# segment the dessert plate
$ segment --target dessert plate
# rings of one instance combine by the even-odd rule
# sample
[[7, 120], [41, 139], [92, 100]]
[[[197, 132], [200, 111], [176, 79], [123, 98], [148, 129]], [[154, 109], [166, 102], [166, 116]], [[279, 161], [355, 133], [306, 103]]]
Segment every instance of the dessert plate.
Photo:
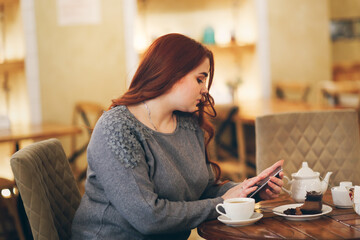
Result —
[[323, 204], [322, 209], [322, 213], [316, 214], [296, 215], [288, 215], [283, 213], [283, 211], [289, 208], [294, 208], [299, 207], [304, 204], [300, 203], [298, 204], [290, 204], [284, 205], [277, 207], [273, 208], [273, 213], [277, 215], [281, 216], [287, 219], [287, 220], [298, 221], [313, 220], [319, 218], [323, 215], [330, 213], [332, 210], [332, 208], [330, 206]]
[[240, 220], [232, 220], [227, 217], [223, 215], [220, 215], [217, 219], [221, 222], [229, 226], [243, 226], [250, 225], [261, 219], [263, 216], [263, 214], [256, 212], [254, 212], [250, 219]]

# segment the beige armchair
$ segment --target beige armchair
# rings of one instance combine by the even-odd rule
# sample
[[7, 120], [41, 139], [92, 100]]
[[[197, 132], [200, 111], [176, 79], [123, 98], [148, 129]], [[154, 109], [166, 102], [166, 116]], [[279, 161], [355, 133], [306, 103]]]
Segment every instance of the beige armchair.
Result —
[[333, 185], [338, 185], [340, 181], [350, 180], [355, 184], [360, 184], [360, 153], [359, 130], [357, 111], [351, 110], [334, 110], [335, 111], [300, 112], [276, 114], [259, 117], [256, 120], [256, 165], [258, 173], [280, 159], [284, 159], [284, 173], [289, 177], [300, 169], [302, 161], [306, 161], [313, 170], [320, 172], [320, 176], [324, 176], [327, 171], [333, 172], [329, 182]]
[[17, 186], [23, 201], [24, 206], [31, 228], [34, 239], [48, 240], [49, 239], [70, 239], [71, 235], [71, 225], [75, 212], [79, 205], [81, 197], [78, 188], [62, 146], [59, 140], [55, 139], [51, 139], [32, 144], [16, 152], [11, 158], [10, 162]]

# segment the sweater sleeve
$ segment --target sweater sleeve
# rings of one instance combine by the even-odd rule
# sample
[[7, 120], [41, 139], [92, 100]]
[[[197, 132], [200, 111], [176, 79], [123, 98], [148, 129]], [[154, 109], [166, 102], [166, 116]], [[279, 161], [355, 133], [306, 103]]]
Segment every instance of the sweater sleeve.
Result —
[[211, 198], [220, 197], [226, 193], [229, 189], [237, 185], [239, 183], [231, 182], [231, 181], [224, 184], [215, 184], [215, 177], [212, 168], [210, 164], [207, 164], [209, 175], [209, 179], [208, 184], [206, 188], [201, 197], [201, 199]]
[[[120, 215], [124, 218], [136, 229], [144, 235], [164, 233], [178, 232], [194, 228], [208, 218], [214, 218], [218, 215], [214, 209], [216, 205], [222, 201], [222, 197], [209, 198], [193, 201], [171, 201], [159, 198], [155, 191], [155, 187], [149, 176], [149, 167], [147, 163], [145, 153], [140, 142], [134, 134], [127, 132], [126, 138], [130, 138], [121, 145], [116, 148], [116, 151], [109, 150], [109, 139], [106, 135], [107, 133], [95, 127], [88, 149], [88, 156], [89, 166], [95, 173], [97, 180], [103, 188], [105, 194], [110, 203], [116, 208]], [[135, 158], [137, 161], [130, 161]], [[122, 159], [130, 159], [125, 161]]]

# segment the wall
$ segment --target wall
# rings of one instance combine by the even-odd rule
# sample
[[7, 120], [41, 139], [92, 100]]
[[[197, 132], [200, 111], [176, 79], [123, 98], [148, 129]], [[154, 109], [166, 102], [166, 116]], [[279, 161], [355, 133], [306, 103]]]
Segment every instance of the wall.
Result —
[[343, 63], [360, 62], [360, 40], [339, 40], [333, 42], [331, 47], [332, 51], [332, 62], [335, 63]]
[[[358, 37], [355, 39], [347, 39], [334, 41], [331, 48], [332, 50], [332, 63], [356, 62], [360, 62], [360, 38]], [[350, 19], [355, 18], [360, 19], [360, 0], [329, 0], [329, 7], [330, 19]]]
[[313, 87], [310, 98], [315, 98], [316, 94], [316, 86], [319, 81], [327, 80], [331, 79], [331, 75], [330, 64], [331, 60], [330, 49], [330, 41], [328, 9], [327, 0], [319, 0], [315, 1], [311, 0], [272, 0], [268, 2], [269, 14], [270, 63], [272, 81], [280, 80], [287, 81], [297, 81], [310, 82]]
[[[236, 81], [237, 78], [242, 78], [242, 83], [239, 88], [238, 93], [239, 99], [245, 98], [246, 99], [259, 97], [261, 90], [259, 86], [259, 65], [257, 57], [257, 50], [256, 46], [258, 32], [255, 4], [255, 0], [225, 0], [221, 1], [215, 0], [184, 0], [180, 1], [166, 0], [152, 0], [142, 1], [138, 0], [138, 15], [136, 20], [135, 43], [135, 47], [140, 52], [146, 48], [154, 39], [164, 34], [172, 32], [176, 32], [184, 34], [197, 40], [202, 42], [204, 32], [207, 27], [211, 26], [214, 30], [216, 46], [208, 46], [213, 51], [215, 60], [215, 67], [214, 84], [210, 92], [215, 99], [216, 103], [230, 102], [231, 100], [227, 82]], [[229, 47], [232, 33], [234, 35], [237, 43]], [[239, 47], [243, 42], [250, 43], [250, 47]]]
[[329, 0], [330, 17], [335, 19], [344, 18], [355, 18], [360, 17], [360, 0]]
[[43, 122], [55, 122], [71, 124], [74, 105], [77, 101], [95, 101], [109, 107], [111, 99], [118, 97], [125, 91], [127, 74], [126, 74], [123, 17], [123, 10], [122, 1], [114, 0], [101, 0], [101, 20], [100, 24], [86, 25], [58, 26], [56, 0], [40, 0], [35, 2], [36, 31], [38, 51], [40, 96]]
[[110, 99], [118, 96], [124, 91], [126, 78], [124, 52], [124, 44], [122, 10], [122, 1], [112, 0], [101, 1], [101, 11], [102, 21], [99, 25], [59, 26], [57, 22], [56, 0], [46, 1], [35, 1], [36, 21], [38, 45], [41, 96], [43, 120], [45, 122], [57, 122], [70, 123], [74, 104], [76, 101], [85, 100], [89, 100], [99, 102], [109, 106]]

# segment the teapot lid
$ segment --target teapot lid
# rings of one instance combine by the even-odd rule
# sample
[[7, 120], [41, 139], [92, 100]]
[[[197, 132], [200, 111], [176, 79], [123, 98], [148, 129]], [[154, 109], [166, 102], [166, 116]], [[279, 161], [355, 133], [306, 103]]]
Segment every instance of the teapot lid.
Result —
[[294, 174], [294, 176], [299, 177], [314, 177], [318, 174], [316, 173], [310, 168], [309, 167], [307, 162], [303, 162], [302, 165], [302, 166], [298, 171], [298, 172]]

